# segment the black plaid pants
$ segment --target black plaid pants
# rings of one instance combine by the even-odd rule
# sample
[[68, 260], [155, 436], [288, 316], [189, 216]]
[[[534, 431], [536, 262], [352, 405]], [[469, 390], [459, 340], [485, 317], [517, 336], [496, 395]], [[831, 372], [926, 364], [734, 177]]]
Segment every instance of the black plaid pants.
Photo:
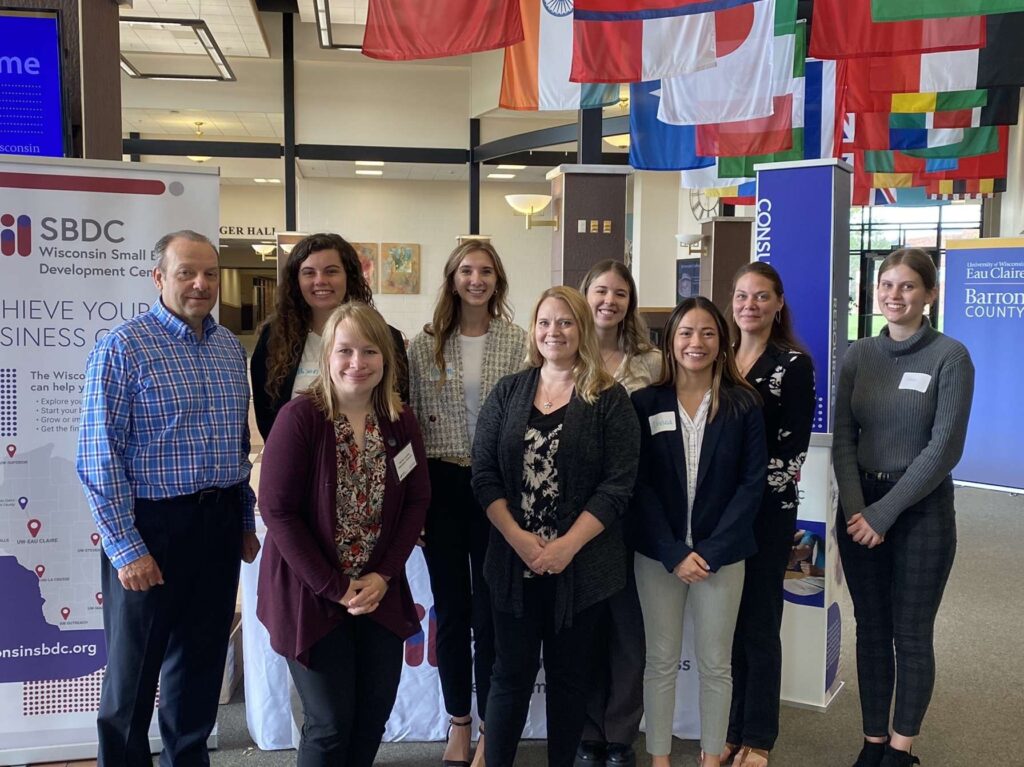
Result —
[[[956, 531], [952, 480], [948, 476], [933, 492], [903, 512], [878, 546], [871, 550], [853, 541], [847, 533], [844, 515], [840, 509], [836, 525], [839, 548], [854, 607], [856, 622], [857, 666], [864, 734], [873, 738], [889, 735], [889, 716], [895, 687], [895, 707], [892, 713], [892, 730], [907, 737], [917, 736], [934, 688], [935, 668], [933, 637], [935, 620], [956, 551]], [[894, 483], [862, 477], [864, 499], [867, 506], [881, 498], [892, 488]]]

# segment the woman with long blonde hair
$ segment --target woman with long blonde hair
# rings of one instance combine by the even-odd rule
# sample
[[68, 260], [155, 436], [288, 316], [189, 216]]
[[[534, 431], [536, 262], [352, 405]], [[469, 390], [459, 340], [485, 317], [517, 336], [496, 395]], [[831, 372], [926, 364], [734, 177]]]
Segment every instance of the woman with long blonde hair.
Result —
[[554, 767], [572, 767], [583, 723], [596, 628], [604, 601], [626, 584], [626, 554], [619, 521], [628, 503], [636, 471], [639, 428], [627, 394], [602, 367], [591, 311], [581, 293], [569, 287], [553, 287], [543, 292], [532, 313], [527, 370], [507, 376], [498, 383], [480, 411], [473, 451], [473, 489], [493, 526], [484, 572], [491, 594], [494, 618], [496, 658], [488, 703], [487, 763], [491, 767], [511, 767], [524, 726], [542, 651], [546, 678], [548, 764]]

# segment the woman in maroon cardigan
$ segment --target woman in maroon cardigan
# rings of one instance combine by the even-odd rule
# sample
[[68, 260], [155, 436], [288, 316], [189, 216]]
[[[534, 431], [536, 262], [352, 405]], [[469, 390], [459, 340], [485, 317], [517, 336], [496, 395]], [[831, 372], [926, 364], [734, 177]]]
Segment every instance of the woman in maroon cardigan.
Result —
[[396, 387], [396, 362], [388, 326], [371, 306], [352, 301], [336, 309], [325, 325], [320, 377], [310, 390], [283, 407], [264, 449], [259, 494], [260, 510], [268, 528], [260, 571], [257, 614], [269, 632], [272, 647], [286, 659], [303, 704], [304, 719], [298, 766], [371, 767], [397, 694], [402, 667], [404, 640], [420, 628], [404, 568], [424, 522], [430, 494], [426, 460], [417, 421], [409, 409], [403, 409]]

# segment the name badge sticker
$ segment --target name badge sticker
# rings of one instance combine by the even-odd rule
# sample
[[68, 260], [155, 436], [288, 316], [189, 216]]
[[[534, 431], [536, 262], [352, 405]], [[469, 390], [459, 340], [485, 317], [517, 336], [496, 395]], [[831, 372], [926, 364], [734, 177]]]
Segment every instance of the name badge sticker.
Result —
[[417, 465], [412, 443], [411, 442], [395, 455], [394, 462], [395, 468], [398, 475], [399, 481], [402, 481]]
[[928, 374], [913, 372], [905, 372], [898, 388], [902, 389], [915, 390], [923, 393], [927, 391], [932, 377]]
[[661, 432], [670, 431], [676, 431], [675, 413], [671, 411], [666, 411], [650, 416], [649, 419], [650, 433], [653, 436]]

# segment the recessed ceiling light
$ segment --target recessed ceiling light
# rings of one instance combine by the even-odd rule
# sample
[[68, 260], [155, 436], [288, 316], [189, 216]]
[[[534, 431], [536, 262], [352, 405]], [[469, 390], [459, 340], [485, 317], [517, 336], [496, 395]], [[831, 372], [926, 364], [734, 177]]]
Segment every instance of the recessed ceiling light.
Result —
[[379, 170], [356, 170], [356, 175], [375, 176], [383, 176], [383, 171]]
[[265, 178], [254, 178], [253, 180], [255, 183], [262, 184], [268, 183], [268, 180]]
[[523, 165], [511, 164], [500, 164], [496, 167], [500, 170], [525, 170], [527, 166]]
[[494, 179], [510, 179], [515, 178], [516, 174], [510, 173], [491, 173], [486, 177]]
[[280, 184], [281, 180], [277, 178], [268, 178], [265, 182], [272, 184]]
[[372, 166], [377, 167], [384, 166], [385, 163], [382, 161], [367, 161], [355, 161], [355, 165], [360, 166]]

